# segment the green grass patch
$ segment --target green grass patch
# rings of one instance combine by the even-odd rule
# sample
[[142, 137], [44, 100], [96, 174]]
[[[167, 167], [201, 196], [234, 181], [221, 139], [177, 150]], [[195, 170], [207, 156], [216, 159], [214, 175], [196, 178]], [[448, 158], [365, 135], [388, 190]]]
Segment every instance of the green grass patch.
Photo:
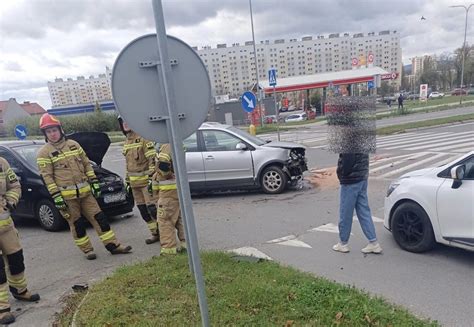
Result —
[[430, 127], [435, 126], [452, 123], [469, 121], [470, 120], [474, 120], [474, 113], [470, 114], [459, 115], [448, 117], [434, 119], [422, 121], [406, 123], [397, 125], [389, 126], [385, 127], [377, 128], [377, 135], [387, 135], [395, 133], [404, 132], [405, 130], [418, 128], [425, 127]]
[[[206, 252], [201, 255], [205, 277], [206, 289], [210, 315], [211, 326], [388, 326], [439, 326], [436, 322], [425, 321], [415, 317], [406, 310], [388, 303], [382, 299], [373, 297], [352, 287], [342, 285], [272, 262], [236, 262], [228, 254], [219, 252]], [[111, 276], [93, 286], [78, 312], [76, 322], [78, 326], [199, 326], [201, 322], [194, 281], [188, 267], [188, 260], [184, 254], [173, 257], [156, 257], [144, 263], [120, 268]], [[58, 323], [62, 325], [71, 320], [60, 314]]]
[[[276, 132], [278, 131], [276, 124], [271, 124], [273, 125], [268, 124], [266, 125], [262, 126], [264, 127], [258, 126], [256, 129], [256, 134], [262, 134]], [[279, 128], [280, 132], [284, 131], [288, 131], [288, 129], [283, 127], [281, 124]], [[245, 130], [247, 132], [249, 132], [248, 126]]]
[[[430, 99], [424, 102], [422, 102], [418, 100], [405, 100], [404, 102], [404, 106], [408, 107], [413, 109], [439, 105], [449, 105], [449, 104], [453, 105], [458, 104], [459, 106], [460, 97], [458, 96], [449, 96], [438, 99]], [[463, 103], [467, 101], [474, 101], [474, 96], [472, 95], [468, 95], [470, 96], [463, 96]], [[398, 107], [398, 105], [395, 101], [393, 105], [394, 106]], [[469, 104], [472, 105], [472, 103]]]

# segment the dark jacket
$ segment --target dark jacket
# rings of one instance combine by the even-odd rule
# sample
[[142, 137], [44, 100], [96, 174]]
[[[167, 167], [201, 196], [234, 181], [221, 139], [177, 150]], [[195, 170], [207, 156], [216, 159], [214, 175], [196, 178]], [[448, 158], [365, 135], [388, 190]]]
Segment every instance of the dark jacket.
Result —
[[367, 179], [369, 174], [369, 155], [360, 153], [347, 153], [343, 154], [339, 154], [338, 164], [337, 169], [337, 174], [340, 184], [351, 184], [359, 182]]

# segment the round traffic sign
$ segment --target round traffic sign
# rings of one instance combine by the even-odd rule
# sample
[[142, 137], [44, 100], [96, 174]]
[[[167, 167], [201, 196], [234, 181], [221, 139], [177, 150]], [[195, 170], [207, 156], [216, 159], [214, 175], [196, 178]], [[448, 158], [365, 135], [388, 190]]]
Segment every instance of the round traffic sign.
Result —
[[[158, 46], [156, 34], [149, 34], [140, 37], [129, 43], [119, 54], [114, 64], [112, 76], [112, 93], [116, 108], [122, 117], [132, 129], [145, 138], [162, 143], [169, 143], [166, 125], [168, 114], [165, 104], [163, 82], [157, 69], [161, 69], [161, 65], [158, 61]], [[205, 65], [195, 51], [188, 45], [175, 37], [167, 36], [168, 53], [171, 64], [171, 80], [167, 83], [169, 88], [173, 90], [174, 94], [176, 112], [174, 114], [179, 117], [180, 132], [183, 139], [195, 132], [206, 119], [211, 103], [211, 88], [208, 74]]]

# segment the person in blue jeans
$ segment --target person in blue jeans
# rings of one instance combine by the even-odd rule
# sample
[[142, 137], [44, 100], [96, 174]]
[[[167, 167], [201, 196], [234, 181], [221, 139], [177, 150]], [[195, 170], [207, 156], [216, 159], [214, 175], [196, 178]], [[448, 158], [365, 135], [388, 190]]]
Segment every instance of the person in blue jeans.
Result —
[[369, 155], [361, 153], [344, 153], [339, 155], [337, 170], [337, 175], [340, 182], [339, 234], [340, 242], [333, 246], [333, 250], [344, 253], [350, 252], [348, 244], [352, 226], [353, 216], [354, 208], [363, 232], [370, 243], [360, 251], [364, 253], [381, 253], [382, 249], [377, 240], [375, 229], [369, 205], [367, 192], [369, 169]]

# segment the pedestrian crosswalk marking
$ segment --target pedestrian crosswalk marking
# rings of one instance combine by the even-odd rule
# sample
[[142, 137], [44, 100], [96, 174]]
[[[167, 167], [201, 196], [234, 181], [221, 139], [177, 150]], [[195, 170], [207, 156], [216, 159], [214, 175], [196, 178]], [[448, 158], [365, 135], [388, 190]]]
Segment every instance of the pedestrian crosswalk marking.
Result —
[[[459, 144], [460, 141], [463, 141], [459, 139], [464, 137], [461, 136], [459, 137], [451, 138], [449, 139], [451, 140], [439, 143], [438, 143], [435, 142], [439, 142], [439, 139], [438, 141], [422, 142], [417, 145], [418, 146], [406, 148], [407, 150], [411, 150], [411, 151], [423, 149], [432, 148], [434, 142], [435, 144], [434, 145], [438, 146], [442, 146], [450, 144]], [[392, 148], [387, 148], [390, 149], [394, 149]]]
[[[426, 135], [423, 136], [410, 138], [410, 139], [405, 138], [397, 140], [393, 140], [380, 142], [377, 142], [377, 145], [380, 146], [400, 145], [402, 144], [418, 142], [418, 141], [427, 139]], [[429, 140], [436, 139], [441, 139], [452, 133], [447, 132], [445, 133], [440, 133], [435, 136], [429, 136]]]
[[311, 246], [307, 244], [302, 241], [298, 240], [296, 236], [294, 235], [289, 235], [284, 237], [283, 237], [272, 240], [265, 242], [268, 244], [275, 244], [287, 246], [298, 247], [311, 248]]
[[386, 178], [400, 173], [411, 169], [414, 167], [420, 166], [424, 164], [435, 160], [439, 158], [447, 156], [445, 155], [447, 154], [440, 153], [439, 154], [435, 154], [435, 155], [409, 165], [404, 166], [395, 170], [389, 172], [382, 175], [378, 176], [378, 178]]
[[[474, 139], [473, 141], [465, 143], [455, 144], [439, 148], [435, 148], [438, 152], [448, 150], [453, 150], [459, 148], [474, 149]], [[466, 152], [468, 152], [467, 150]]]
[[414, 154], [403, 154], [398, 156], [388, 157], [371, 161], [369, 165], [371, 167], [379, 164], [384, 162], [396, 159], [404, 158], [412, 156]]
[[394, 161], [396, 162], [391, 162], [385, 165], [380, 166], [376, 167], [378, 168], [370, 169], [371, 174], [381, 170], [392, 167], [399, 164], [403, 163], [409, 160], [413, 160], [427, 155], [426, 153], [422, 152], [420, 153], [419, 153], [408, 156], [408, 158], [403, 158], [405, 159]]

